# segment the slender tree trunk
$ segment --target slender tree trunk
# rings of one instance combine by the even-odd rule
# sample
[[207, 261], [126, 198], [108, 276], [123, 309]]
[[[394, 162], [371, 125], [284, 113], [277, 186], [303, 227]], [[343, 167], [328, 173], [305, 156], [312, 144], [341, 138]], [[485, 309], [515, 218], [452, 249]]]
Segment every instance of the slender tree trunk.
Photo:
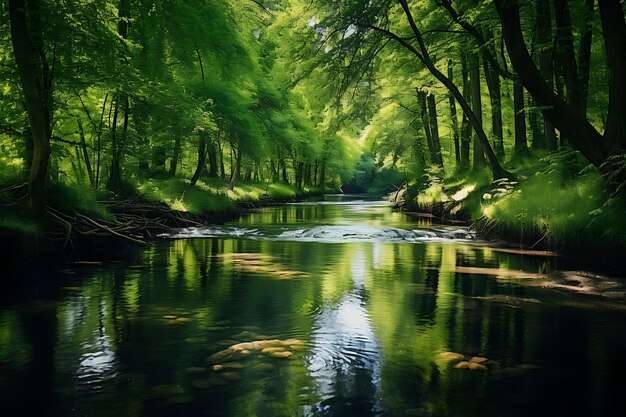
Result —
[[219, 162], [220, 176], [221, 180], [226, 178], [225, 173], [224, 156], [223, 151], [223, 142], [221, 142], [220, 138], [220, 134], [218, 131], [218, 134], [216, 138], [217, 142], [217, 149], [219, 153]]
[[311, 163], [308, 159], [307, 161], [304, 168], [304, 185], [307, 186], [311, 186], [312, 184], [312, 168]]
[[[451, 129], [455, 151], [455, 161], [458, 169], [461, 165], [461, 158], [459, 138], [459, 129], [457, 117], [456, 102], [453, 94], [450, 91], [448, 96], [449, 102], [450, 113], [451, 123]], [[453, 64], [452, 60], [448, 60], [448, 77], [450, 80], [454, 80], [453, 73]]]
[[234, 157], [236, 161], [235, 162], [234, 172], [232, 172], [231, 178], [229, 183], [227, 187], [229, 190], [233, 190], [236, 185], [240, 175], [241, 169], [241, 165], [243, 157], [241, 149], [237, 151], [233, 149]]
[[[520, 22], [518, 3], [505, 0], [493, 0], [500, 16], [504, 36], [511, 62], [524, 86], [543, 109], [544, 115], [550, 119], [556, 128], [566, 135], [573, 147], [581, 152], [594, 166], [599, 166], [605, 161], [607, 153], [604, 147], [602, 135], [597, 131], [579, 111], [561, 100], [548, 85], [539, 71], [534, 64], [525, 45]], [[620, 8], [619, 0], [612, 0]], [[623, 12], [620, 17], [623, 23]], [[624, 42], [624, 37], [620, 42]]]
[[505, 178], [513, 178], [514, 176], [503, 168], [500, 164], [492, 148], [480, 122], [454, 83], [449, 80], [435, 65], [431, 58], [421, 33], [416, 24], [406, 0], [398, 0], [405, 14], [419, 46], [419, 51], [402, 39], [396, 36], [394, 39], [410, 50], [427, 68], [431, 74], [447, 88], [452, 91], [457, 101], [468, 118], [484, 150], [488, 165], [493, 175], [494, 179]]
[[191, 185], [196, 185], [197, 182], [204, 168], [207, 154], [207, 147], [206, 132], [200, 132], [199, 136], [198, 155], [197, 167], [192, 177], [191, 181]]
[[95, 180], [91, 164], [88, 150], [85, 137], [84, 131], [80, 117], [76, 117], [79, 131], [80, 140], [82, 155], [88, 176], [90, 182], [90, 186], [93, 188], [95, 184]]
[[599, 6], [609, 73], [609, 109], [604, 136], [606, 140], [609, 154], [616, 154], [626, 151], [626, 26], [623, 6], [621, 5], [619, 0], [599, 0]]
[[567, 102], [582, 114], [583, 107], [581, 97], [577, 66], [574, 51], [572, 28], [571, 19], [568, 0], [554, 0], [555, 8], [555, 18], [557, 30], [557, 35], [558, 55], [567, 91]]
[[29, 178], [30, 207], [34, 215], [42, 215], [45, 203], [45, 186], [48, 175], [48, 168], [50, 157], [50, 148], [51, 124], [50, 116], [51, 96], [51, 79], [45, 62], [45, 55], [37, 52], [44, 49], [42, 45], [33, 45], [29, 36], [29, 29], [27, 24], [26, 7], [23, 0], [9, 0], [9, 8], [12, 46], [23, 93], [33, 142], [33, 154]]
[[[472, 128], [467, 115], [463, 112], [461, 128], [461, 141], [460, 145], [461, 149], [461, 168], [466, 171], [470, 166], [470, 149]], [[467, 102], [472, 102], [471, 91], [471, 86], [468, 66], [465, 52], [461, 52], [462, 73], [463, 81], [463, 95]]]
[[116, 177], [115, 171], [117, 164], [116, 160], [117, 156], [117, 148], [118, 144], [117, 135], [117, 131], [119, 107], [119, 93], [114, 96], [111, 102], [113, 112], [113, 116], [112, 121], [110, 126], [111, 150], [111, 168], [109, 172], [109, 176], [108, 181], [106, 185], [110, 190], [115, 192], [119, 191], [119, 189], [114, 181]]
[[514, 119], [515, 129], [515, 152], [517, 155], [526, 153], [527, 149], [527, 134], [524, 105], [524, 91], [521, 83], [515, 82], [514, 85], [514, 111], [515, 115]]
[[595, 9], [595, 0], [585, 0], [584, 29], [583, 27], [579, 48], [579, 63], [578, 67], [580, 80], [580, 98], [583, 114], [587, 113], [590, 70], [591, 53], [593, 30], [593, 21]]
[[[469, 69], [472, 100], [472, 110], [477, 119], [477, 121], [481, 128], [483, 123], [482, 116], [482, 105], [480, 79], [480, 71], [479, 58], [477, 54], [471, 52], [470, 56]], [[478, 136], [478, 132], [474, 136], [473, 144], [474, 148], [473, 153], [473, 162], [474, 168], [482, 167], [485, 166], [485, 158], [482, 144]]]
[[438, 125], [436, 104], [434, 95], [430, 93], [427, 97], [429, 112], [431, 129], [431, 135], [434, 153], [434, 163], [438, 165], [443, 169], [443, 161], [441, 152], [441, 148]]
[[323, 159], [321, 162], [319, 178], [319, 183], [318, 187], [321, 188], [322, 192], [326, 191], [325, 190], [326, 184], [326, 159]]
[[[528, 110], [528, 118], [530, 130], [531, 140], [531, 147], [534, 149], [546, 149], [545, 136], [540, 127], [539, 116], [540, 116], [536, 110]], [[529, 96], [527, 102], [527, 109], [535, 107], [535, 103], [533, 102], [532, 97]]]
[[174, 142], [174, 147], [172, 157], [170, 161], [169, 176], [175, 176], [177, 171], [178, 164], [182, 150], [182, 140], [180, 136], [177, 136]]
[[496, 70], [485, 60], [483, 60], [483, 68], [490, 98], [492, 122], [492, 132], [494, 136], [494, 148], [496, 155], [499, 159], [503, 159], [505, 155], [503, 137], [503, 129], [501, 95], [501, 82], [500, 77]]
[[[550, 0], [537, 0], [536, 7], [537, 23], [537, 47], [539, 50], [539, 66], [541, 74], [551, 90], [554, 90], [554, 81], [553, 46]], [[546, 148], [550, 151], [555, 151], [557, 148], [557, 140], [555, 130], [550, 120], [544, 115], [543, 117]]]
[[427, 142], [432, 164], [437, 164], [437, 159], [435, 147], [433, 141], [431, 129], [431, 124], [428, 115], [428, 110], [426, 97], [426, 93], [416, 88], [417, 97], [418, 103], [420, 110], [421, 119], [425, 135]]
[[96, 191], [99, 187], [101, 167], [101, 162], [102, 146], [101, 142], [104, 125], [104, 116], [106, 111], [107, 101], [110, 94], [106, 93], [105, 96], [102, 108], [101, 116], [97, 133], [96, 144], [96, 164], [95, 183], [95, 187]]
[[297, 191], [302, 191], [303, 187], [303, 185], [304, 163], [302, 162], [296, 161], [298, 162], [294, 162], [295, 180], [295, 187]]
[[214, 178], [218, 177], [218, 170], [217, 153], [216, 144], [212, 141], [209, 140], [207, 143], [209, 166], [208, 176]]
[[282, 181], [287, 184], [289, 183], [289, 180], [287, 175], [287, 171], [286, 164], [283, 159], [280, 164], [281, 164], [282, 170]]

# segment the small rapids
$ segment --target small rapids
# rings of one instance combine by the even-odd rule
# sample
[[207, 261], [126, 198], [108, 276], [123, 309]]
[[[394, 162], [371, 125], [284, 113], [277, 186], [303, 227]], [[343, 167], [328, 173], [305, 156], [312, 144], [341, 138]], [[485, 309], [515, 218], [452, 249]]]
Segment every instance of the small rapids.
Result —
[[223, 237], [244, 238], [263, 240], [308, 242], [333, 243], [354, 242], [398, 242], [415, 243], [428, 241], [432, 242], [457, 241], [470, 241], [475, 239], [475, 233], [465, 229], [421, 229], [409, 230], [391, 227], [359, 226], [348, 225], [344, 226], [324, 225], [310, 228], [282, 229], [267, 229], [232, 227], [226, 227], [184, 228], [172, 234], [163, 234], [158, 236], [163, 238], [176, 239]]

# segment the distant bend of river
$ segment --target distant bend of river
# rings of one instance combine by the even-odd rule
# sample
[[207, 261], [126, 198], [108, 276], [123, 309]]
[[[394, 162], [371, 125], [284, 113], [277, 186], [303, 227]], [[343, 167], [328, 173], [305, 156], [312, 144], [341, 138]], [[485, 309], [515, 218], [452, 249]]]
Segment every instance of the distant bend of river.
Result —
[[183, 229], [140, 250], [131, 260], [37, 271], [36, 285], [14, 288], [0, 293], [0, 402], [4, 415], [152, 417], [171, 416], [521, 416], [626, 416], [626, 285], [622, 277], [607, 277], [592, 271], [575, 270], [559, 257], [541, 256], [491, 246], [463, 228], [432, 225], [393, 211], [386, 203], [357, 196], [327, 196], [325, 201], [285, 205], [258, 210], [222, 227]]

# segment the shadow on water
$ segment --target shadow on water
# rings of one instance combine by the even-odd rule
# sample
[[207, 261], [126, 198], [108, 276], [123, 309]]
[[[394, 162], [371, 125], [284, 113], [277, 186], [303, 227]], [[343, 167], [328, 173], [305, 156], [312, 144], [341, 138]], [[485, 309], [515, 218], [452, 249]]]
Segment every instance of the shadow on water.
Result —
[[9, 414], [128, 416], [202, 415], [207, 416], [529, 416], [615, 416], [625, 411], [621, 397], [625, 372], [626, 326], [623, 282], [586, 271], [574, 270], [554, 256], [533, 256], [488, 247], [465, 230], [417, 224], [381, 203], [344, 201], [331, 204], [298, 204], [260, 210], [214, 232], [186, 231], [197, 238], [160, 240], [124, 261], [31, 271], [29, 284], [6, 290], [0, 296], [0, 400]]

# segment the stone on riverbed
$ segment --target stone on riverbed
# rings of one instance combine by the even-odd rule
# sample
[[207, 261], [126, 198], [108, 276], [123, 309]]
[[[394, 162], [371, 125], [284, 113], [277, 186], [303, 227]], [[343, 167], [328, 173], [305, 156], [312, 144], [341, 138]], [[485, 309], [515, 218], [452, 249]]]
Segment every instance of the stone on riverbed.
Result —
[[453, 352], [444, 352], [440, 354], [439, 355], [440, 358], [447, 363], [458, 361], [464, 359], [464, 355], [459, 353]]
[[269, 354], [271, 356], [275, 358], [288, 358], [292, 356], [293, 354], [292, 352], [288, 351], [275, 351]]
[[283, 352], [287, 350], [283, 347], [269, 347], [268, 348], [264, 348], [261, 352], [265, 354], [271, 354], [275, 352]]

